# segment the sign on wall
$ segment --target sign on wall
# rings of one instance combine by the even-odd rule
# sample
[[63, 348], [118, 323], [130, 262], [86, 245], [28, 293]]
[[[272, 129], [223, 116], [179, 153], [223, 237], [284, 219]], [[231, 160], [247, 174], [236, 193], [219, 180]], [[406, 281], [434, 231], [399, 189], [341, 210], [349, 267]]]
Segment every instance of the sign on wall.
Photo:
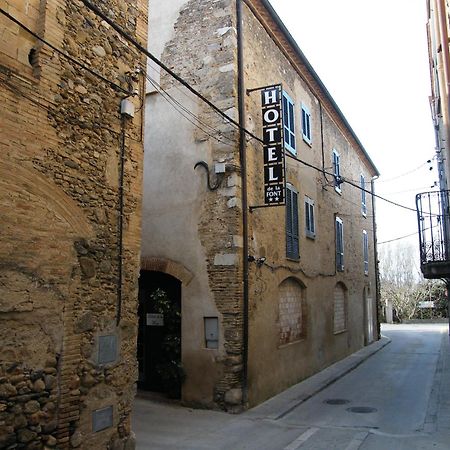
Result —
[[146, 325], [149, 326], [164, 326], [164, 315], [162, 314], [151, 313], [147, 313], [146, 318]]
[[261, 92], [262, 104], [263, 130], [264, 175], [264, 203], [268, 206], [277, 206], [285, 204], [285, 163], [283, 139], [282, 91], [282, 86], [279, 84], [264, 88]]

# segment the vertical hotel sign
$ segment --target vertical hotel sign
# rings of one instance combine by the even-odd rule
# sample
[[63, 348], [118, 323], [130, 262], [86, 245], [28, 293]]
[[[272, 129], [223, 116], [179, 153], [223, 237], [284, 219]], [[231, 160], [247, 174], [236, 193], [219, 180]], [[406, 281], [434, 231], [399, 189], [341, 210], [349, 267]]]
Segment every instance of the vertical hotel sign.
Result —
[[264, 174], [264, 204], [268, 206], [276, 206], [285, 204], [285, 164], [283, 138], [282, 94], [282, 86], [280, 84], [264, 88], [261, 92], [262, 100], [263, 134]]

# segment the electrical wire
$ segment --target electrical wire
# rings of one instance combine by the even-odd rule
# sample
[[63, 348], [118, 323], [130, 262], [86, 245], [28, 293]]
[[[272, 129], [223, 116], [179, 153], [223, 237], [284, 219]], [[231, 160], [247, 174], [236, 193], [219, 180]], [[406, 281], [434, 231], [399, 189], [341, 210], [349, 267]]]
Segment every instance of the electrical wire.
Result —
[[25, 25], [5, 11], [4, 9], [0, 8], [0, 13], [2, 14], [21, 28], [34, 37], [53, 50], [79, 67], [85, 70], [96, 77], [100, 79], [111, 86], [114, 90], [120, 91], [128, 96], [132, 96], [133, 93], [123, 88], [111, 80], [108, 79], [99, 73], [93, 70], [89, 67], [71, 56], [44, 39], [27, 27]]
[[158, 59], [130, 35], [126, 32], [116, 23], [112, 20], [96, 6], [91, 3], [87, 0], [80, 0], [84, 5], [95, 14], [107, 23], [120, 35], [159, 66], [173, 78], [185, 87], [196, 96], [209, 106], [218, 114], [231, 124], [254, 139], [262, 143], [263, 141], [254, 134], [240, 125], [240, 124], [227, 114], [222, 111], [213, 103], [205, 97], [181, 77]]
[[386, 241], [376, 243], [379, 245], [381, 245], [389, 243], [400, 240], [413, 236], [419, 234], [419, 231], [417, 231], [410, 234], [401, 236], [396, 238], [391, 239]]
[[[218, 114], [230, 123], [259, 143], [264, 144], [263, 140], [237, 122], [228, 115], [222, 111], [213, 103], [205, 97], [181, 77], [164, 64], [118, 25], [97, 7], [87, 0], [80, 1], [91, 11], [111, 26], [121, 36], [160, 67], [172, 77], [214, 110]], [[340, 177], [341, 181], [346, 183], [377, 198], [400, 208], [416, 213], [415, 209], [405, 206], [381, 196], [363, 188], [352, 181], [344, 177]], [[317, 167], [302, 160], [287, 152], [287, 156], [321, 173], [336, 177], [333, 173], [328, 172], [321, 168]]]
[[[59, 114], [59, 111], [52, 106], [52, 102], [44, 97], [35, 93], [34, 94], [37, 98], [23, 92], [19, 87], [12, 83], [7, 79], [0, 78], [0, 83], [7, 87], [12, 92], [19, 95], [39, 107], [45, 110], [54, 117], [58, 117], [73, 125], [79, 125], [85, 127], [88, 125], [90, 130], [97, 130], [99, 129], [106, 130], [118, 136], [121, 133], [109, 127], [92, 122], [80, 121], [75, 117], [70, 117]], [[142, 141], [128, 134], [125, 137], [136, 142], [140, 142]], [[42, 102], [48, 103], [46, 105]]]
[[[181, 103], [163, 88], [152, 78], [148, 75], [145, 75], [147, 79], [157, 92], [159, 92], [165, 100], [187, 120], [196, 127], [213, 139], [223, 144], [234, 148], [236, 144], [235, 140], [234, 140], [225, 136], [218, 130], [200, 119], [191, 111]], [[212, 134], [210, 133], [215, 133], [219, 134], [220, 138]], [[229, 142], [226, 142], [222, 139], [225, 139]], [[208, 132], [205, 128], [209, 129]]]

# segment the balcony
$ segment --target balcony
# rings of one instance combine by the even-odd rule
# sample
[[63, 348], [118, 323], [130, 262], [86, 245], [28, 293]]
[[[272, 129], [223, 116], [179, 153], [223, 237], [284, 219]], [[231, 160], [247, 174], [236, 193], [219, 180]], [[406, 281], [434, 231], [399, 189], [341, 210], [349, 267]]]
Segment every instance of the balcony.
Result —
[[436, 191], [432, 192], [421, 193], [416, 195], [416, 206], [418, 218], [419, 232], [421, 270], [425, 278], [430, 279], [450, 279], [450, 225], [449, 202], [449, 191]]

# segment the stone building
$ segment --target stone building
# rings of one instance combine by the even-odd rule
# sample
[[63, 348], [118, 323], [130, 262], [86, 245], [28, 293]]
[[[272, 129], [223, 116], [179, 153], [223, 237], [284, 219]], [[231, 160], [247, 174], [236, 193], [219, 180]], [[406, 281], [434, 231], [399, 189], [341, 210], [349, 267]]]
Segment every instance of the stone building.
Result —
[[[152, 112], [145, 124], [144, 187], [140, 293], [140, 320], [138, 344], [139, 388], [163, 390], [168, 341], [179, 348], [171, 351], [179, 371], [172, 381], [181, 385], [181, 399], [187, 403], [236, 411], [258, 403], [378, 339], [374, 204], [371, 191], [378, 171], [331, 96], [267, 0], [172, 0], [164, 2], [150, 1], [149, 50], [205, 98], [231, 118], [233, 123], [155, 64], [149, 63], [146, 109]], [[163, 308], [172, 302], [177, 318], [166, 318]], [[285, 142], [267, 146], [266, 138], [281, 139], [281, 126]]]
[[[79, 0], [1, 0], [0, 5], [0, 210], [0, 288], [0, 449], [78, 448], [89, 449], [134, 448], [130, 427], [130, 413], [137, 375], [135, 351], [137, 294], [139, 267], [142, 173], [142, 111], [139, 95], [130, 96], [131, 91], [141, 92], [145, 81], [135, 72], [142, 62], [142, 56]], [[147, 4], [142, 0], [112, 0], [101, 4], [109, 15], [134, 38], [146, 44], [147, 26]], [[121, 115], [121, 104], [128, 113]]]

